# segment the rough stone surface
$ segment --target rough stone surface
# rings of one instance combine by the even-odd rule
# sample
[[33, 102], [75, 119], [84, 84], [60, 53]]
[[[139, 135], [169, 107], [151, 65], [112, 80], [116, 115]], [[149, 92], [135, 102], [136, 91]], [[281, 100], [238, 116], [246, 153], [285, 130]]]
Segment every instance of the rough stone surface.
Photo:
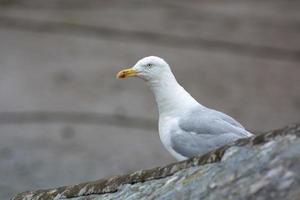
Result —
[[250, 138], [239, 140], [232, 144], [228, 145], [202, 156], [193, 158], [188, 160], [148, 170], [138, 171], [127, 175], [111, 177], [112, 178], [52, 189], [21, 193], [11, 199], [16, 200], [68, 199], [76, 200], [93, 199], [103, 199], [107, 200], [114, 199], [263, 199], [299, 199], [300, 195], [300, 124], [296, 124], [282, 129], [269, 132]]

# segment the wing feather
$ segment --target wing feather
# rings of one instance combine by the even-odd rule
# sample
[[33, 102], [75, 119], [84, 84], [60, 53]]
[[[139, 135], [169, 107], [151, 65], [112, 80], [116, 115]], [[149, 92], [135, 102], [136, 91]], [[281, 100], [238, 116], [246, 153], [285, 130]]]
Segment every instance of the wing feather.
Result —
[[171, 144], [173, 149], [178, 153], [186, 157], [191, 157], [197, 155], [206, 153], [212, 150], [225, 145], [238, 139], [243, 137], [247, 137], [253, 135], [246, 131], [242, 125], [235, 120], [229, 116], [223, 113], [213, 110], [206, 108], [197, 108], [188, 113], [180, 118], [178, 122], [178, 128], [171, 130]]

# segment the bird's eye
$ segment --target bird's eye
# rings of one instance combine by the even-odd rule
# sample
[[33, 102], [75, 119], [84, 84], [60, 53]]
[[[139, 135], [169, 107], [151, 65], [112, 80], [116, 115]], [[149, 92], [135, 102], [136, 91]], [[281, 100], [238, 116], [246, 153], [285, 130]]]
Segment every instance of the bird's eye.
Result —
[[153, 64], [149, 63], [145, 66], [148, 67], [149, 67], [149, 68], [153, 66]]

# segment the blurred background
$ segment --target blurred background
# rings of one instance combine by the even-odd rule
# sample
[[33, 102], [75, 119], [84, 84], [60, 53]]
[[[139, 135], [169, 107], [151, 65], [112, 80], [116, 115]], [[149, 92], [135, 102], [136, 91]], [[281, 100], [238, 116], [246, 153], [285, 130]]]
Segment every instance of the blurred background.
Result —
[[14, 193], [35, 189], [54, 187], [98, 179], [113, 175], [122, 174], [144, 168], [150, 168], [175, 161], [163, 147], [159, 139], [156, 122], [158, 115], [153, 97], [150, 91], [142, 81], [137, 79], [115, 80], [115, 75], [120, 69], [130, 66], [144, 56], [155, 55], [162, 57], [171, 65], [178, 80], [195, 98], [205, 105], [230, 114], [250, 130], [260, 132], [278, 128], [300, 120], [300, 1], [286, 0], [261, 1], [257, 0], [231, 0], [227, 1], [215, 0], [160, 0], [155, 1], [121, 0], [0, 0], [0, 199], [6, 199]]

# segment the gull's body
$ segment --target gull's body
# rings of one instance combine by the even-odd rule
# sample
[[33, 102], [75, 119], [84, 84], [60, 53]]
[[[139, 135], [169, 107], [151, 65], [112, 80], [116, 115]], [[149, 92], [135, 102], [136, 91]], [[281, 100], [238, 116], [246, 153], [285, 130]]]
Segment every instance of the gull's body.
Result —
[[136, 65], [130, 69], [119, 72], [118, 78], [124, 78], [128, 76], [137, 76], [145, 80], [154, 94], [159, 112], [159, 133], [161, 141], [167, 150], [178, 160], [183, 160], [197, 155], [201, 155], [231, 142], [237, 139], [251, 136], [252, 134], [245, 130], [243, 126], [228, 115], [203, 106], [199, 103], [182, 87], [177, 82], [168, 64], [161, 58], [150, 56], [138, 61]]

